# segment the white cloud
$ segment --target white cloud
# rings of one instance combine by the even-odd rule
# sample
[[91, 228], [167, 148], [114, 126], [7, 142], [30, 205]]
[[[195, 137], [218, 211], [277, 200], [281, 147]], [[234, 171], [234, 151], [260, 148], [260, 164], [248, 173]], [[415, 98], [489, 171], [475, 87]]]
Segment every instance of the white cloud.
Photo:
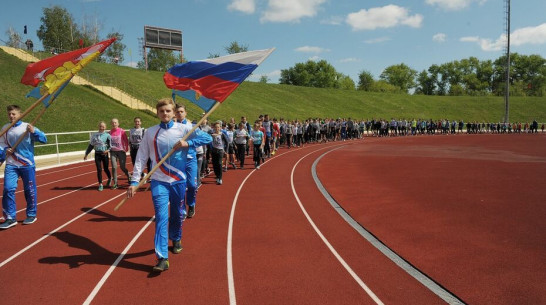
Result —
[[331, 50], [325, 48], [310, 46], [302, 46], [304, 47], [299, 47], [295, 49], [295, 51], [305, 53], [314, 53], [319, 54], [324, 52], [328, 52]]
[[363, 41], [368, 44], [373, 44], [380, 43], [391, 40], [391, 38], [386, 36], [383, 37], [381, 37], [367, 40]]
[[263, 14], [260, 20], [262, 22], [299, 22], [302, 17], [312, 17], [316, 15], [319, 8], [326, 0], [269, 0], [267, 9]]
[[[510, 40], [511, 46], [519, 46], [529, 44], [546, 44], [546, 22], [540, 25], [535, 27], [527, 27], [518, 29], [511, 33]], [[459, 38], [461, 42], [471, 42], [476, 43], [480, 46], [483, 51], [497, 51], [501, 50], [506, 46], [506, 42], [507, 38], [505, 34], [502, 34], [494, 41], [490, 39], [481, 38], [476, 36], [466, 37]]]
[[546, 44], [546, 22], [536, 27], [527, 27], [515, 30], [510, 36], [511, 44], [517, 46], [527, 44]]
[[364, 9], [357, 12], [348, 14], [346, 21], [352, 28], [354, 30], [373, 30], [379, 28], [389, 28], [401, 25], [405, 25], [413, 27], [420, 27], [423, 20], [423, 16], [419, 14], [416, 14], [412, 16], [409, 15], [409, 10], [405, 8], [395, 5], [386, 5], [388, 6], [372, 8], [368, 10]]
[[314, 57], [310, 57], [309, 60], [314, 61], [319, 61], [322, 59], [318, 56], [312, 56]]
[[481, 39], [477, 36], [466, 36], [468, 37], [464, 37], [460, 38], [460, 41], [465, 42], [477, 42]]
[[447, 38], [446, 34], [442, 33], [438, 33], [434, 35], [433, 34], [432, 40], [436, 42], [445, 42], [446, 40], [446, 36]]
[[344, 19], [344, 17], [342, 16], [332, 16], [328, 18], [323, 20], [320, 22], [321, 24], [334, 25], [340, 25], [343, 23]]
[[361, 60], [357, 58], [345, 58], [338, 61], [341, 63], [347, 63], [356, 62], [360, 62]]
[[228, 5], [228, 9], [231, 11], [239, 11], [248, 14], [253, 14], [255, 11], [255, 0], [234, 0]]
[[425, 2], [430, 5], [434, 6], [435, 5], [442, 9], [449, 11], [461, 10], [469, 6], [472, 2], [476, 2], [480, 4], [480, 5], [486, 2], [488, 0], [426, 0]]

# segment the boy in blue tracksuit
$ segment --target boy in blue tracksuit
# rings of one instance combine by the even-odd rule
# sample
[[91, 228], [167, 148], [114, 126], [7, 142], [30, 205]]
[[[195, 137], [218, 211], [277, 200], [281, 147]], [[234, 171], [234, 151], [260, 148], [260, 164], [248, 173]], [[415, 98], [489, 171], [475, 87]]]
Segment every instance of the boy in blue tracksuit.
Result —
[[150, 157], [153, 167], [173, 149], [174, 153], [151, 175], [151, 191], [155, 214], [155, 235], [154, 239], [155, 251], [158, 262], [153, 270], [157, 272], [165, 271], [169, 268], [168, 253], [168, 241], [172, 239], [173, 247], [173, 253], [180, 253], [182, 249], [181, 243], [182, 231], [182, 215], [181, 210], [185, 203], [186, 185], [186, 175], [185, 171], [189, 147], [196, 147], [210, 143], [212, 139], [209, 135], [198, 130], [190, 134], [186, 141], [181, 141], [191, 130], [190, 126], [173, 121], [176, 106], [171, 98], [166, 98], [158, 101], [156, 107], [158, 118], [161, 120], [160, 124], [149, 128], [145, 134], [139, 148], [133, 170], [132, 182], [127, 191], [127, 198], [132, 197], [135, 193], [142, 170]]
[[[186, 164], [186, 189], [187, 187], [186, 196], [186, 203], [188, 206], [187, 218], [192, 218], [195, 214], [195, 208], [197, 191], [198, 175], [198, 161], [196, 152], [196, 148], [192, 147], [188, 147], [188, 154]], [[175, 116], [177, 121], [178, 122], [188, 126], [190, 129], [193, 128], [193, 124], [186, 118], [187, 113], [184, 105], [176, 104]], [[186, 210], [184, 205], [181, 212], [185, 216], [186, 214]]]
[[[6, 220], [0, 225], [0, 229], [7, 229], [16, 225], [16, 209], [15, 194], [18, 178], [21, 177], [24, 187], [24, 192], [27, 205], [26, 213], [27, 217], [22, 224], [33, 224], [37, 219], [37, 193], [35, 169], [34, 154], [34, 144], [36, 140], [42, 143], [47, 143], [47, 139], [44, 133], [37, 128], [25, 122], [19, 121], [21, 110], [19, 106], [10, 104], [7, 108], [7, 112], [10, 123], [17, 122], [14, 126], [10, 128], [6, 134], [0, 138], [0, 162], [6, 161], [3, 196], [2, 201], [3, 215]], [[24, 137], [21, 143], [14, 149], [12, 147], [21, 137]], [[10, 125], [6, 123], [1, 130], [4, 130]]]

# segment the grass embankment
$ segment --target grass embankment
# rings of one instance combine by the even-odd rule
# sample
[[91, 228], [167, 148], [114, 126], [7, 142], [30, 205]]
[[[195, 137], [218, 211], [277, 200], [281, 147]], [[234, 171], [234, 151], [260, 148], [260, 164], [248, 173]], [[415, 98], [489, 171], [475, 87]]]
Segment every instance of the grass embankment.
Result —
[[[267, 113], [274, 117], [297, 118], [302, 119], [312, 117], [350, 117], [359, 119], [374, 118], [391, 118], [462, 119], [466, 121], [484, 121], [497, 122], [503, 119], [505, 106], [504, 97], [432, 96], [374, 93], [355, 91], [298, 87], [286, 85], [244, 82], [210, 118], [215, 119], [227, 119], [233, 116], [237, 121], [242, 114], [252, 119], [261, 114]], [[112, 82], [116, 86], [133, 94], [152, 106], [158, 98], [170, 96], [170, 92], [163, 83], [163, 72], [145, 71], [102, 63], [94, 63], [86, 69], [84, 74], [97, 82]], [[510, 97], [510, 121], [531, 121], [535, 119], [546, 122], [546, 97]], [[202, 111], [191, 103], [188, 107], [189, 118], [197, 118]], [[178, 98], [178, 103], [184, 99]]]
[[[144, 112], [130, 109], [101, 93], [87, 87], [69, 84], [35, 125], [46, 133], [69, 132], [91, 130], [97, 130], [98, 122], [102, 120], [107, 122], [107, 126], [110, 126], [109, 122], [111, 118], [117, 117], [120, 121], [121, 126], [128, 129], [133, 125], [133, 118], [138, 115], [142, 118], [144, 126], [150, 126], [156, 123], [156, 118]], [[24, 110], [37, 100], [25, 97], [32, 87], [21, 84], [20, 81], [27, 64], [0, 50], [0, 99], [0, 121], [1, 125], [9, 122], [5, 113], [6, 106], [10, 104], [17, 104]], [[62, 136], [61, 142], [76, 141], [89, 139], [88, 134], [78, 136]], [[82, 144], [62, 146], [61, 152], [86, 149], [87, 144]], [[23, 121], [30, 122], [36, 117], [43, 107], [39, 105]], [[36, 154], [42, 154], [55, 152], [54, 147], [36, 149]], [[53, 143], [54, 139], [50, 138], [48, 142]]]
[[[247, 116], [251, 122], [260, 114], [269, 114], [273, 117], [282, 117], [290, 119], [303, 119], [311, 117], [349, 117], [358, 119], [389, 118], [461, 119], [465, 121], [484, 121], [497, 122], [502, 120], [504, 115], [504, 97], [470, 97], [466, 96], [450, 97], [374, 93], [355, 91], [298, 87], [285, 85], [244, 82], [211, 117], [211, 120], [235, 118], [237, 122], [242, 115]], [[109, 121], [113, 117], [119, 118], [122, 128], [131, 128], [133, 116], [141, 116], [145, 127], [157, 123], [155, 117], [144, 112], [130, 109], [110, 98], [90, 88], [70, 84], [37, 125], [47, 132], [57, 132], [95, 130], [99, 120]], [[162, 72], [146, 71], [103, 63], [93, 62], [78, 74], [97, 84], [116, 86], [154, 107], [156, 99], [170, 96], [170, 90], [164, 86]], [[19, 83], [27, 63], [0, 51], [0, 106], [3, 110], [7, 104], [18, 103], [24, 110], [35, 100], [23, 98], [32, 88]], [[546, 122], [546, 97], [510, 97], [510, 121], [533, 121]], [[202, 111], [195, 105], [186, 102], [189, 116], [192, 120], [198, 118]], [[37, 110], [26, 120], [31, 121]], [[179, 97], [176, 102], [184, 102]]]

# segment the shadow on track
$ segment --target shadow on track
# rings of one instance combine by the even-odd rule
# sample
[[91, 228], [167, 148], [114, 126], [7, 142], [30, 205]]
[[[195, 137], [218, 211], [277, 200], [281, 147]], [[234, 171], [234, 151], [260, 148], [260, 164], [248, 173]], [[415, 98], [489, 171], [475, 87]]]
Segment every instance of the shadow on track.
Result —
[[[51, 235], [66, 243], [69, 247], [83, 250], [89, 252], [89, 254], [81, 255], [57, 256], [46, 257], [39, 259], [39, 263], [46, 264], [66, 264], [70, 269], [77, 268], [83, 265], [98, 265], [111, 266], [114, 261], [120, 256], [120, 253], [115, 253], [108, 250], [86, 237], [74, 234], [68, 231], [54, 233]], [[154, 250], [150, 248], [150, 250], [137, 253], [127, 253], [122, 261], [118, 265], [118, 267], [150, 273], [151, 269], [150, 265], [138, 264], [126, 260], [128, 259], [150, 255], [154, 254]]]
[[86, 212], [90, 215], [100, 216], [102, 218], [92, 218], [87, 221], [96, 222], [105, 222], [109, 221], [124, 222], [138, 222], [140, 221], [145, 222], [149, 221], [150, 217], [151, 216], [143, 216], [123, 217], [119, 217], [115, 215], [107, 213], [103, 211], [97, 209], [93, 209], [88, 207], [85, 207], [81, 209], [82, 212]]

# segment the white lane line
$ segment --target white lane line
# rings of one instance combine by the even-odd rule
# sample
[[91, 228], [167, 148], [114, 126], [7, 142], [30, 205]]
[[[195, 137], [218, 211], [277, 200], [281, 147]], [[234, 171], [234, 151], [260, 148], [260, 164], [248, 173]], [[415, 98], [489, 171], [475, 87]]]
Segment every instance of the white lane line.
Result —
[[336, 148], [324, 153], [318, 158], [314, 162], [312, 166], [312, 175], [316, 185], [324, 197], [348, 224], [352, 227], [371, 244], [384, 255], [415, 279], [450, 305], [454, 305], [465, 304], [459, 298], [442, 287], [433, 280], [409, 263], [388, 247], [354, 219], [335, 200], [328, 192], [321, 182], [316, 172], [316, 166], [323, 157], [329, 153], [340, 148]]
[[229, 221], [227, 243], [227, 268], [228, 282], [229, 300], [231, 305], [236, 305], [236, 299], [233, 270], [232, 253], [233, 228], [235, 210], [237, 203], [239, 195], [246, 182], [249, 178], [256, 170], [254, 168], [247, 176], [242, 182], [239, 187], [234, 198], [230, 215]]
[[[48, 202], [52, 200], [57, 199], [81, 190], [97, 184], [98, 183], [92, 183], [90, 184], [77, 189], [57, 196], [40, 202], [36, 205], [40, 205], [44, 203]], [[24, 208], [17, 211], [15, 212], [18, 213], [19, 213], [23, 211], [26, 211], [26, 208]], [[118, 175], [118, 179], [120, 176], [122, 175]]]
[[[58, 182], [71, 179], [77, 177], [89, 174], [90, 173], [96, 173], [96, 171], [91, 171], [68, 177], [54, 181], [49, 182], [45, 183], [41, 183], [36, 187], [39, 188], [48, 185]], [[15, 194], [19, 193], [24, 192], [24, 189], [18, 191], [16, 191]], [[0, 198], [3, 198], [3, 194], [1, 197]]]
[[352, 269], [348, 264], [339, 254], [321, 232], [315, 224], [307, 212], [299, 198], [295, 189], [294, 182], [294, 172], [299, 163], [308, 156], [316, 152], [316, 151], [309, 153], [298, 160], [292, 169], [291, 176], [291, 185], [293, 193], [298, 203], [300, 208], [307, 219], [317, 234], [336, 258], [346, 270], [361, 287], [372, 299], [376, 304], [380, 305], [384, 304], [366, 284], [360, 278]]
[[60, 172], [72, 170], [80, 168], [85, 167], [92, 165], [93, 164], [86, 164], [86, 165], [70, 167], [64, 169], [60, 169], [58, 170], [52, 171], [45, 173], [37, 174], [36, 177], [49, 175], [51, 174], [55, 174]]
[[127, 194], [124, 192], [98, 205], [79, 215], [62, 225], [50, 232], [45, 235], [39, 239], [27, 246], [18, 252], [7, 259], [0, 263], [0, 268], [2, 267], [17, 257], [33, 247], [44, 240], [48, 237], [67, 226], [78, 219], [91, 212], [111, 201], [121, 196], [125, 196]]
[[154, 215], [141, 229], [134, 237], [129, 243], [123, 251], [114, 262], [100, 280], [87, 298], [83, 304], [86, 305], [91, 303], [102, 287], [119, 263], [138, 239], [153, 221], [156, 217]]
[[[234, 280], [232, 254], [233, 227], [235, 211], [239, 195], [249, 177], [257, 170], [253, 169], [242, 182], [239, 187], [234, 198], [230, 215], [229, 221], [227, 243], [227, 265], [228, 287], [230, 305], [236, 305], [236, 297]], [[269, 162], [287, 154], [293, 152], [300, 150], [302, 148], [298, 148], [283, 153], [278, 155], [272, 159], [268, 160], [261, 165], [263, 165]]]

